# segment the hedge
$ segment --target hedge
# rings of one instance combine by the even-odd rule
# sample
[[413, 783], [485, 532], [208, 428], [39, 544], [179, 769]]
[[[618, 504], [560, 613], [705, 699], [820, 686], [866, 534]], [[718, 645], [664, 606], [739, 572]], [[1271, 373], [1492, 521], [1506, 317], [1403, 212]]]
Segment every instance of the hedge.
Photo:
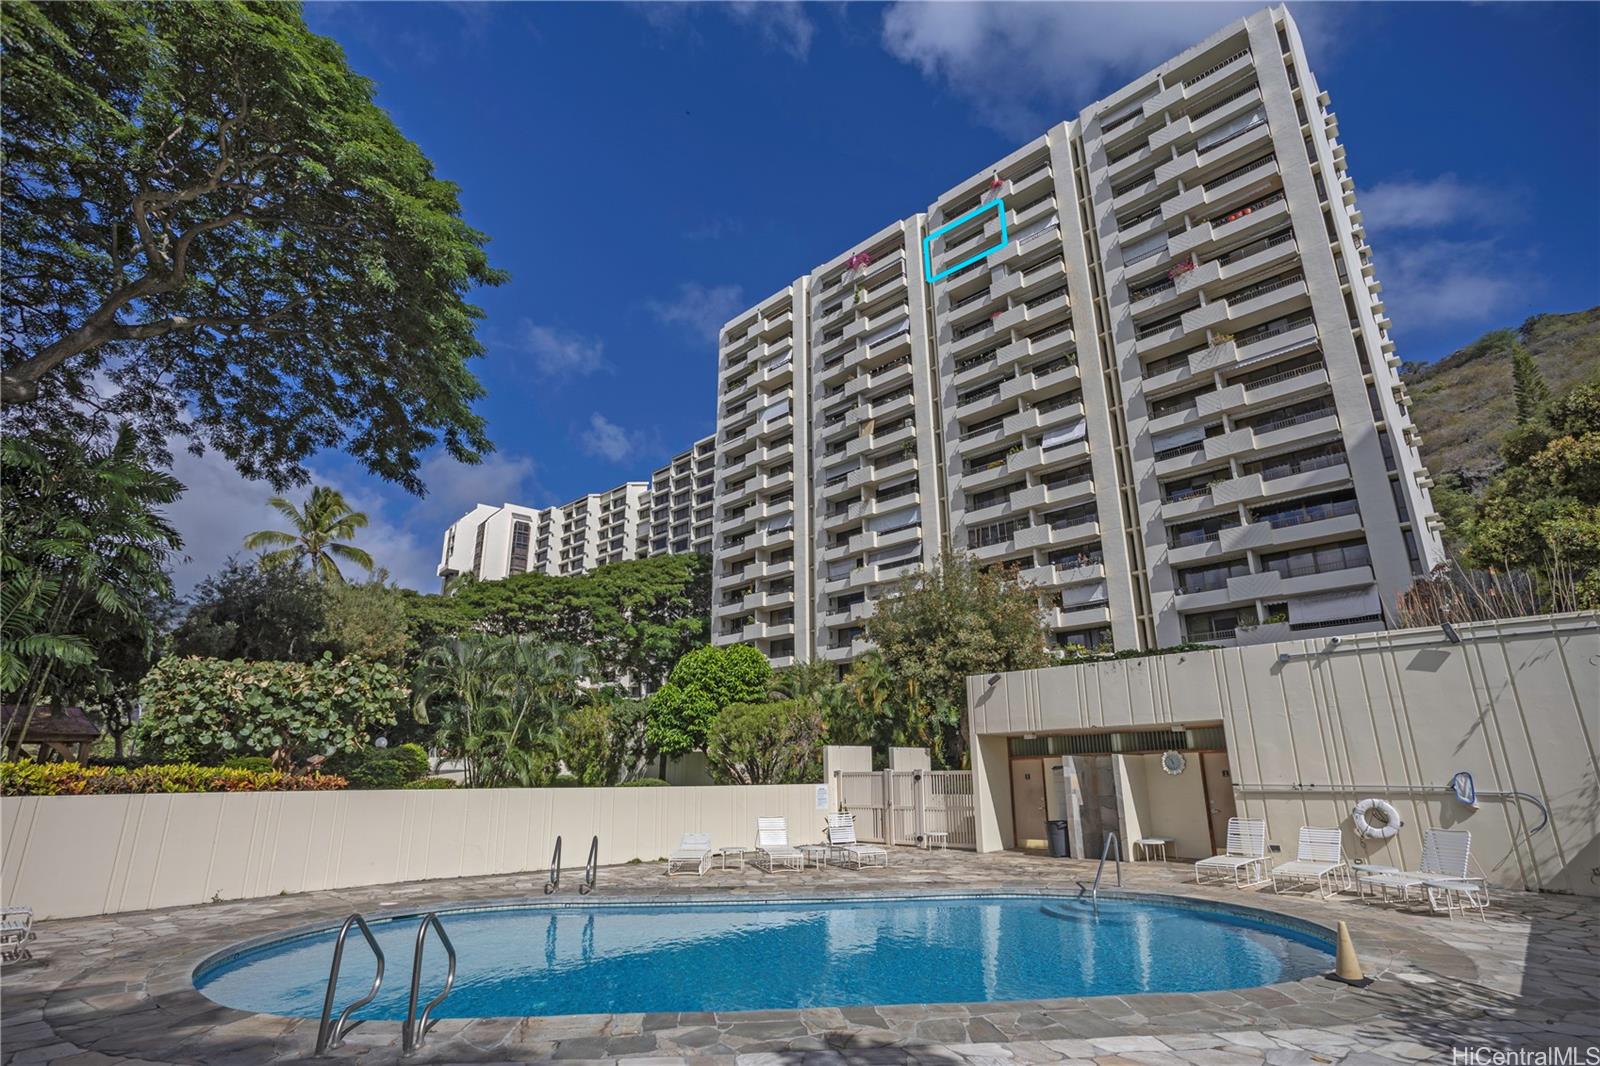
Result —
[[63, 763], [13, 762], [0, 762], [0, 793], [10, 796], [33, 796], [274, 791], [323, 791], [343, 789], [348, 784], [344, 778], [329, 774], [293, 774], [272, 770], [263, 771], [221, 767], [205, 767], [189, 763], [150, 765], [131, 769]]
[[342, 753], [330, 757], [322, 767], [324, 771], [346, 777], [352, 789], [398, 789], [427, 776], [431, 770], [426, 750], [415, 744], [405, 744], [390, 748], [365, 748], [353, 753]]
[[427, 777], [411, 781], [400, 787], [407, 789], [428, 790], [457, 788], [458, 784], [454, 779], [439, 777]]
[[653, 777], [644, 777], [620, 782], [618, 787], [654, 787], [667, 786], [668, 782], [662, 779]]

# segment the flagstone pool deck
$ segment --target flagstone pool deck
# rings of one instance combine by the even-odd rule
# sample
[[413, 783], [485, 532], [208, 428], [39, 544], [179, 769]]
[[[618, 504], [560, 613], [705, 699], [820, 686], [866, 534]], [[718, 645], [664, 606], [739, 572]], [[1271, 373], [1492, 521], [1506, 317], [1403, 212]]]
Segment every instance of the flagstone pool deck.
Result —
[[[323, 1060], [311, 1059], [317, 1022], [244, 1012], [214, 1004], [194, 989], [190, 975], [201, 960], [232, 943], [316, 924], [335, 924], [350, 913], [418, 912], [484, 901], [543, 900], [544, 872], [330, 891], [41, 923], [33, 961], [7, 965], [0, 981], [0, 1062], [17, 1066], [161, 1063], [213, 1066], [310, 1061], [378, 1063], [513, 1063], [551, 1061], [809, 1066], [827, 1063], [913, 1063], [1093, 1062], [1100, 1066], [1374, 1066], [1423, 1062], [1492, 1066], [1494, 1053], [1561, 1047], [1576, 1066], [1600, 1062], [1588, 1049], [1600, 1047], [1600, 899], [1520, 893], [1498, 893], [1487, 922], [1369, 906], [1348, 895], [1332, 899], [1195, 885], [1185, 864], [1140, 863], [1123, 865], [1125, 888], [1243, 904], [1329, 926], [1346, 919], [1372, 986], [1359, 990], [1320, 978], [1234, 991], [1099, 997], [1004, 1003], [911, 1005], [722, 1013], [628, 1014], [440, 1021], [419, 1053], [401, 1058], [398, 1022], [365, 1022]], [[816, 869], [770, 874], [751, 868], [667, 879], [662, 862], [601, 868], [593, 900], [908, 894], [926, 891], [1071, 892], [1094, 875], [1094, 863], [1004, 853], [984, 855], [896, 848], [889, 870]], [[576, 876], [570, 870], [559, 896], [576, 899]], [[403, 961], [391, 965], [394, 979], [405, 980]], [[1485, 1057], [1452, 1059], [1452, 1048]]]

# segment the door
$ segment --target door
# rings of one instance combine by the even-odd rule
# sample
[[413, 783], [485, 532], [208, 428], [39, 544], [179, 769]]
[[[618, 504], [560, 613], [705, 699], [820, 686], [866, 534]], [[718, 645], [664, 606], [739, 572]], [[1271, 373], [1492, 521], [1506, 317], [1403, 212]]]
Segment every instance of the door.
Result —
[[1047, 782], [1044, 759], [1016, 759], [1011, 762], [1012, 792], [1016, 847], [1023, 850], [1048, 851], [1046, 819], [1047, 803]]
[[1236, 814], [1228, 757], [1225, 752], [1200, 753], [1202, 777], [1207, 804], [1211, 842], [1214, 855], [1223, 852], [1226, 847], [1228, 823]]

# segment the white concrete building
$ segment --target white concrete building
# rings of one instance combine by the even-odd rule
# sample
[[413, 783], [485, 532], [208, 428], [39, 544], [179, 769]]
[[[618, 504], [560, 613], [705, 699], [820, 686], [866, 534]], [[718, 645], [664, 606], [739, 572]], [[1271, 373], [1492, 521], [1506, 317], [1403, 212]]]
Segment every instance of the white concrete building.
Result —
[[644, 524], [647, 546], [639, 554], [651, 555], [696, 553], [709, 556], [712, 551], [716, 471], [716, 435], [701, 439], [653, 473]]
[[456, 575], [469, 573], [479, 580], [495, 580], [532, 571], [554, 574], [577, 574], [607, 563], [640, 557], [648, 488], [645, 482], [629, 482], [605, 492], [589, 494], [562, 506], [538, 509], [507, 503], [500, 507], [480, 504], [445, 531], [438, 574], [445, 582]]
[[[930, 562], [945, 539], [1035, 583], [1055, 643], [1147, 649], [1192, 640], [1226, 644], [1380, 629], [1412, 577], [1443, 557], [1381, 296], [1334, 117], [1309, 70], [1292, 18], [1279, 6], [1237, 21], [948, 191], [926, 209], [884, 229], [728, 323], [721, 340], [713, 640], [754, 643], [779, 661], [817, 656], [842, 663], [866, 650], [860, 627], [888, 582], [913, 562]], [[764, 510], [797, 499], [814, 501], [768, 532]], [[809, 308], [810, 330], [793, 324]]]

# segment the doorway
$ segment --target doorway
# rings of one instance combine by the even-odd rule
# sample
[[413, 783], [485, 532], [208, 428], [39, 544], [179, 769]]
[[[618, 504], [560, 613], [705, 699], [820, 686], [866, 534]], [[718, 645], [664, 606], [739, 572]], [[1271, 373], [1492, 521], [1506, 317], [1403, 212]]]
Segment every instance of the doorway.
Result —
[[1013, 758], [1010, 764], [1015, 835], [1015, 847], [1022, 850], [1048, 852], [1047, 825], [1047, 780], [1045, 760], [1041, 758]]
[[1236, 815], [1236, 809], [1227, 752], [1203, 752], [1199, 755], [1208, 814], [1210, 835], [1213, 855], [1221, 853], [1226, 849], [1228, 822]]

